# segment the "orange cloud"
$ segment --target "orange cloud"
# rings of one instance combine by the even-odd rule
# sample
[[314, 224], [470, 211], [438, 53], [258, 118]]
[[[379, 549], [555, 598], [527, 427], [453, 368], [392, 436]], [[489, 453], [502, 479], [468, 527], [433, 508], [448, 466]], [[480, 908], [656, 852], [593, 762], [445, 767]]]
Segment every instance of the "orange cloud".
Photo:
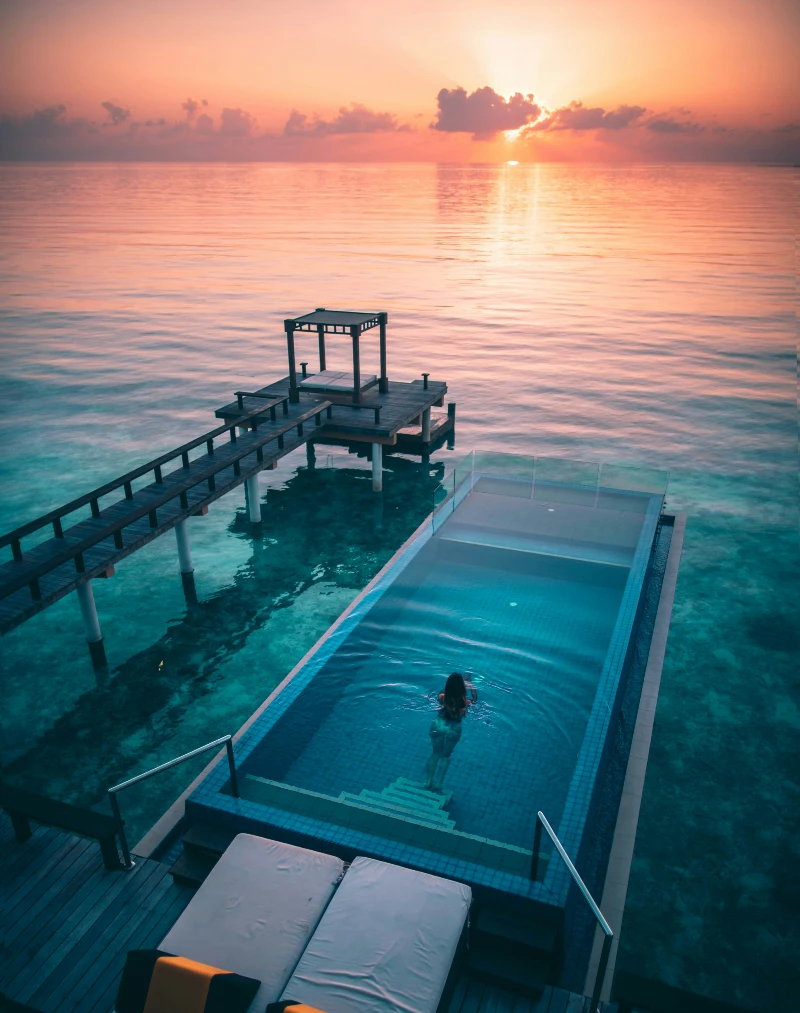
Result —
[[[758, 129], [721, 125], [717, 120], [698, 117], [686, 108], [655, 110], [627, 102], [610, 109], [574, 101], [545, 115], [533, 97], [516, 93], [507, 99], [485, 86], [467, 94], [466, 89], [440, 89], [437, 97], [438, 113], [427, 129], [412, 129], [394, 113], [352, 103], [328, 118], [291, 111], [280, 133], [260, 129], [255, 115], [240, 106], [225, 106], [213, 115], [207, 101], [188, 100], [179, 104], [184, 116], [170, 121], [165, 116], [135, 120], [131, 110], [110, 100], [100, 103], [106, 119], [70, 116], [66, 103], [51, 104], [26, 114], [0, 113], [0, 152], [5, 160], [221, 160], [482, 161], [579, 159], [642, 160], [733, 160], [794, 163], [800, 160], [800, 125], [795, 121]], [[520, 129], [517, 140], [508, 143], [501, 132]]]
[[430, 127], [436, 131], [472, 134], [474, 139], [488, 139], [503, 131], [515, 130], [535, 121], [541, 113], [540, 107], [536, 105], [532, 94], [525, 96], [518, 92], [507, 99], [495, 92], [491, 87], [486, 86], [469, 93], [463, 88], [441, 89], [437, 96], [438, 114]]
[[316, 115], [310, 118], [296, 110], [292, 111], [284, 127], [284, 134], [288, 136], [324, 136], [334, 134], [369, 133], [379, 133], [411, 129], [406, 125], [399, 125], [397, 117], [390, 112], [375, 112], [364, 105], [353, 102], [350, 107], [341, 107], [336, 117], [330, 120], [326, 120]]

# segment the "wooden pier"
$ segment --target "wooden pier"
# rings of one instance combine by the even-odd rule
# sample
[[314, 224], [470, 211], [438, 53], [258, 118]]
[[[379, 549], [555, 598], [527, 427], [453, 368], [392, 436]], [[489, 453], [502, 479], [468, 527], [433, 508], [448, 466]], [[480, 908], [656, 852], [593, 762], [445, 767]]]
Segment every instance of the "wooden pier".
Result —
[[[286, 322], [289, 375], [256, 390], [234, 392], [235, 400], [216, 411], [223, 425], [0, 537], [0, 548], [11, 548], [12, 559], [0, 565], [0, 634], [9, 632], [71, 592], [77, 591], [91, 658], [96, 668], [105, 666], [105, 648], [93, 596], [91, 580], [112, 576], [119, 561], [168, 531], [175, 529], [181, 577], [188, 602], [197, 601], [186, 518], [206, 512], [211, 503], [244, 483], [251, 522], [261, 521], [257, 475], [305, 443], [367, 444], [372, 463], [373, 490], [382, 490], [382, 454], [384, 447], [425, 454], [455, 426], [455, 404], [441, 418], [432, 417], [431, 408], [443, 406], [447, 385], [426, 375], [410, 382], [390, 381], [386, 373], [386, 314], [318, 311]], [[325, 333], [341, 333], [344, 328], [353, 338], [352, 373], [326, 369]], [[360, 336], [371, 327], [381, 327], [381, 376], [362, 376], [360, 370]], [[305, 361], [299, 376], [294, 362], [294, 334], [313, 329], [319, 341], [320, 371], [309, 374]], [[88, 510], [91, 516], [73, 519], [75, 513]]]

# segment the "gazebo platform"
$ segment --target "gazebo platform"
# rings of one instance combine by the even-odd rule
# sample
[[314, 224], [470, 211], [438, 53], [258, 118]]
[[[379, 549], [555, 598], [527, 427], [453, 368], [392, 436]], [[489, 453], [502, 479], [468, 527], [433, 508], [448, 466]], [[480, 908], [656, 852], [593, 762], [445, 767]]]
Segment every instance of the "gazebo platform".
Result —
[[[445, 382], [429, 380], [429, 373], [421, 373], [422, 379], [409, 382], [390, 381], [387, 374], [387, 336], [388, 314], [383, 311], [359, 312], [318, 308], [312, 312], [285, 321], [289, 375], [255, 391], [235, 393], [237, 400], [217, 410], [216, 415], [228, 423], [236, 421], [269, 398], [286, 397], [297, 405], [310, 395], [323, 396], [330, 404], [323, 424], [312, 437], [319, 442], [368, 442], [372, 444], [372, 456], [379, 470], [382, 446], [395, 446], [400, 442], [402, 449], [427, 453], [431, 444], [454, 427], [455, 404], [449, 405], [447, 416], [431, 419], [431, 408], [443, 406], [447, 387]], [[352, 357], [349, 370], [328, 368], [326, 353], [327, 334], [349, 335], [352, 343]], [[317, 335], [319, 368], [315, 373], [307, 371], [308, 362], [301, 362], [301, 376], [297, 376], [296, 337], [304, 332]], [[379, 374], [365, 374], [361, 371], [361, 338], [376, 327], [379, 333]]]
[[[407, 446], [431, 444], [453, 428], [455, 412], [431, 420], [429, 433], [423, 433], [425, 420], [423, 416], [433, 408], [443, 406], [447, 387], [444, 381], [420, 380], [410, 382], [388, 381], [385, 394], [375, 384], [362, 392], [358, 403], [353, 403], [352, 394], [336, 393], [328, 388], [324, 396], [331, 404], [314, 439], [321, 441], [366, 442], [392, 446], [405, 440]], [[234, 401], [218, 409], [215, 414], [227, 423], [235, 422], [272, 398], [286, 398], [289, 394], [289, 376], [252, 392], [243, 393]], [[301, 382], [299, 386], [299, 403], [320, 399], [317, 389], [307, 391]]]

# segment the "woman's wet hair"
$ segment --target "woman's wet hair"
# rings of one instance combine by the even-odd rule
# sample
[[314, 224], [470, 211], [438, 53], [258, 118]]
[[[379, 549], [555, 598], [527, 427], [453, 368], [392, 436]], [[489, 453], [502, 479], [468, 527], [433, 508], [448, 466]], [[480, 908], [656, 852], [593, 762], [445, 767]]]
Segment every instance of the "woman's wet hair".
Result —
[[453, 672], [447, 679], [444, 691], [444, 703], [448, 710], [455, 711], [463, 710], [466, 706], [467, 696], [467, 691], [465, 681], [463, 675], [457, 672]]

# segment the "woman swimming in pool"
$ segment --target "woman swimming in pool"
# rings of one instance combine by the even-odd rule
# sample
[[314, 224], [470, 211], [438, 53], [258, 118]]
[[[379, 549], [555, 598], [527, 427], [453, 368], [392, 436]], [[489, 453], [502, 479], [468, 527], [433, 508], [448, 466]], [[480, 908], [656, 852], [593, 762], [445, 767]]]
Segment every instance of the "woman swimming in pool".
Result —
[[477, 702], [477, 692], [471, 681], [455, 671], [448, 678], [444, 690], [438, 697], [440, 707], [437, 717], [433, 722], [429, 731], [432, 747], [432, 753], [426, 765], [426, 789], [441, 793], [443, 779], [449, 766], [451, 755], [461, 736], [461, 723], [469, 707]]

